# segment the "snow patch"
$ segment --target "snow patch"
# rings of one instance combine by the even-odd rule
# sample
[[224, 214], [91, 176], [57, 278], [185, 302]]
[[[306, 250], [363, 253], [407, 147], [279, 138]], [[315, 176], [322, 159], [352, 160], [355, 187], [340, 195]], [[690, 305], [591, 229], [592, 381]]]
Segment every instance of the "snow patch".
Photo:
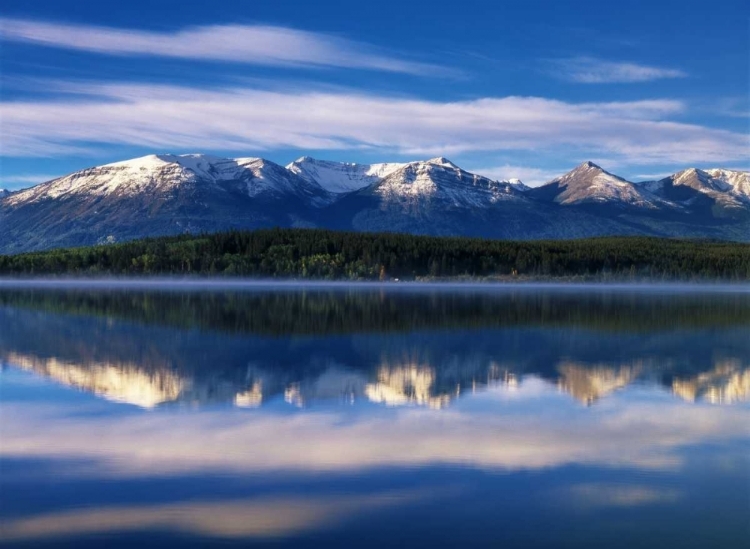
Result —
[[329, 192], [338, 194], [356, 191], [371, 185], [404, 166], [400, 163], [389, 163], [367, 164], [346, 163], [320, 160], [304, 156], [286, 166], [287, 170], [299, 176], [309, 182], [317, 184], [323, 189]]
[[381, 195], [384, 200], [414, 202], [424, 199], [437, 200], [461, 208], [486, 208], [500, 201], [522, 199], [520, 192], [508, 182], [498, 182], [463, 170], [448, 161], [432, 159], [427, 161], [409, 163], [384, 179], [375, 186], [375, 193]]

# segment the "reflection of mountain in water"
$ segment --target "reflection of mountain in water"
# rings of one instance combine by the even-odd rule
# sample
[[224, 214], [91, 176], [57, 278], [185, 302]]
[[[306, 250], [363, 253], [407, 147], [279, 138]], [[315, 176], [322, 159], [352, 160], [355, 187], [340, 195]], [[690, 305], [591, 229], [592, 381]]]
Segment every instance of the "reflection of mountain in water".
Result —
[[675, 378], [672, 385], [674, 393], [688, 401], [694, 402], [699, 399], [718, 404], [729, 404], [742, 401], [750, 400], [750, 369], [737, 360], [728, 360], [719, 363], [711, 370], [697, 375], [691, 378]]
[[[590, 365], [578, 364], [565, 361], [557, 366], [561, 376], [558, 382], [560, 388], [582, 402], [589, 404], [616, 390], [624, 387], [632, 383], [648, 369], [642, 362], [615, 367], [601, 364]], [[651, 371], [659, 369], [655, 364]]]
[[97, 362], [78, 364], [59, 360], [55, 358], [43, 358], [10, 352], [4, 356], [5, 360], [12, 365], [58, 381], [64, 385], [92, 392], [102, 397], [116, 401], [129, 403], [148, 408], [177, 399], [183, 391], [188, 382], [175, 373], [165, 368], [150, 372], [133, 363], [101, 363]]
[[[282, 394], [287, 402], [300, 407], [323, 401], [350, 403], [365, 400], [390, 406], [415, 405], [442, 408], [464, 393], [490, 386], [505, 385], [511, 387], [518, 383], [518, 376], [511, 371], [489, 363], [484, 379], [468, 377], [449, 388], [439, 386], [436, 368], [423, 364], [383, 365], [371, 374], [334, 366], [313, 377], [285, 384], [270, 371], [261, 371], [252, 366], [248, 367], [244, 382], [183, 376], [167, 368], [145, 369], [133, 363], [96, 363], [78, 364], [11, 353], [4, 356], [7, 363], [52, 379], [65, 385], [92, 392], [107, 399], [148, 408], [167, 403], [201, 404], [231, 402], [240, 407], [258, 407], [264, 402]], [[647, 368], [642, 363], [614, 367], [598, 365], [589, 366], [564, 362], [558, 366], [560, 376], [556, 386], [583, 403], [589, 404], [656, 371], [656, 367]], [[742, 367], [736, 362], [717, 364], [714, 368], [692, 378], [674, 379], [672, 386], [674, 394], [690, 402], [701, 400], [716, 404], [729, 404], [750, 399], [750, 367]]]
[[[587, 405], [638, 380], [657, 382], [688, 401], [702, 400], [714, 403], [731, 403], [750, 399], [750, 344], [744, 319], [748, 300], [735, 299], [729, 323], [715, 322], [722, 315], [709, 304], [688, 302], [679, 306], [685, 311], [703, 310], [709, 320], [703, 325], [643, 332], [622, 328], [598, 330], [588, 326], [613, 314], [623, 326], [636, 326], [636, 319], [622, 319], [623, 311], [643, 314], [637, 302], [625, 308], [616, 300], [587, 303], [568, 314], [572, 321], [565, 324], [563, 312], [555, 313], [556, 322], [548, 324], [549, 311], [573, 304], [567, 296], [560, 304], [553, 298], [529, 304], [522, 295], [503, 300], [505, 319], [501, 324], [488, 320], [489, 327], [483, 329], [484, 317], [480, 315], [464, 329], [454, 326], [455, 319], [446, 321], [451, 328], [406, 332], [373, 331], [351, 335], [304, 335], [270, 336], [244, 331], [227, 333], [175, 326], [173, 322], [145, 324], [95, 316], [40, 312], [38, 308], [0, 307], [0, 360], [112, 400], [150, 407], [168, 403], [195, 404], [225, 402], [251, 408], [277, 398], [301, 407], [320, 401], [354, 402], [364, 400], [389, 405], [417, 405], [441, 408], [460, 395], [491, 385], [522, 383], [524, 375], [540, 376]], [[424, 295], [427, 304], [415, 303], [450, 318], [456, 296], [442, 302], [440, 296]], [[208, 318], [220, 316], [228, 301], [201, 304], [219, 311], [202, 311]], [[294, 310], [319, 310], [318, 304], [291, 304]], [[359, 308], [377, 312], [378, 297], [373, 304], [360, 304]], [[586, 320], [589, 307], [597, 321]], [[54, 309], [66, 310], [64, 298]], [[674, 308], [665, 307], [664, 314], [673, 316]], [[386, 304], [398, 310], [397, 300]], [[161, 316], [174, 317], [173, 313], [162, 311]], [[367, 322], [383, 324], [375, 317]], [[661, 318], [651, 320], [661, 326]]]

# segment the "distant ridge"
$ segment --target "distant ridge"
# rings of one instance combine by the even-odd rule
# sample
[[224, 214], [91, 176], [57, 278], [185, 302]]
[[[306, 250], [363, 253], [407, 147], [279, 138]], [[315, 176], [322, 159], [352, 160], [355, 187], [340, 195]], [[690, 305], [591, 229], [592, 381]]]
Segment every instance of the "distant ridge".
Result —
[[659, 181], [632, 183], [605, 170], [589, 161], [540, 187], [530, 189], [519, 180], [499, 181], [463, 170], [445, 157], [402, 163], [357, 164], [317, 160], [306, 155], [284, 167], [259, 157], [230, 159], [200, 154], [178, 155], [156, 154], [82, 170], [17, 192], [0, 191], [0, 254], [128, 240], [142, 237], [268, 227], [312, 227], [362, 231], [393, 231], [417, 234], [469, 236], [508, 239], [573, 238], [603, 235], [639, 235], [708, 238], [750, 242], [750, 173], [735, 170], [687, 168]]

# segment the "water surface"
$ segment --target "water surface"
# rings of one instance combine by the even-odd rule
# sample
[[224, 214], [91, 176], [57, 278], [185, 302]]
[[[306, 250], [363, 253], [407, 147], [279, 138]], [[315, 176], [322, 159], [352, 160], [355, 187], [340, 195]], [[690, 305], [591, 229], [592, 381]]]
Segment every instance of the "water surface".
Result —
[[745, 287], [646, 287], [294, 286], [196, 284], [183, 286], [153, 282], [116, 284], [0, 284], [0, 542], [15, 546], [85, 547], [181, 544], [193, 546], [439, 546], [580, 547], [746, 546], [750, 530], [750, 294]]

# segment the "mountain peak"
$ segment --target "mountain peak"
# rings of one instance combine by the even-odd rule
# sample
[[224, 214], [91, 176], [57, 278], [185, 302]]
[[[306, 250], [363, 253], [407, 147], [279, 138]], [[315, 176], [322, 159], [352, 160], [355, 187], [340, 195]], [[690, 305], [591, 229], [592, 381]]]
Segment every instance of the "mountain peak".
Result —
[[[222, 158], [205, 154], [171, 154], [165, 152], [85, 169], [21, 190], [0, 192], [0, 252], [18, 252], [60, 245], [82, 245], [144, 236], [241, 228], [321, 226], [329, 228], [511, 238], [567, 237], [601, 234], [668, 234], [676, 236], [708, 236], [747, 240], [750, 211], [750, 171], [688, 168], [667, 178], [635, 184], [602, 169], [598, 164], [588, 160], [543, 186], [530, 189], [517, 180], [500, 181], [469, 172], [442, 156], [403, 163], [366, 164], [320, 160], [304, 155], [285, 167], [261, 158]], [[583, 209], [558, 208], [562, 206], [586, 206]], [[628, 217], [621, 223], [618, 219], [623, 211]], [[715, 226], [706, 223], [720, 219]]]
[[457, 165], [446, 158], [441, 156], [442, 157], [436, 157], [428, 160], [424, 162], [428, 164], [433, 164], [456, 169], [461, 169]]
[[565, 205], [570, 205], [588, 203], [612, 204], [653, 210], [661, 206], [663, 201], [649, 192], [646, 188], [641, 188], [622, 178], [610, 173], [591, 161], [586, 161], [567, 173], [532, 191], [532, 196]]
[[681, 186], [687, 186], [699, 191], [716, 191], [725, 192], [731, 189], [732, 185], [730, 184], [721, 177], [715, 177], [711, 174], [703, 170], [696, 168], [689, 168], [674, 174], [671, 178], [674, 185]]
[[147, 169], [157, 169], [165, 165], [173, 164], [177, 164], [189, 169], [202, 164], [207, 164], [230, 161], [230, 159], [204, 154], [195, 153], [178, 155], [167, 153], [153, 154], [98, 166], [96, 168], [125, 167]]
[[602, 167], [595, 163], [591, 161], [585, 161], [576, 167], [573, 171], [586, 170], [595, 169], [593, 170], [598, 170], [603, 172], [605, 171]]
[[288, 165], [287, 168], [292, 165], [294, 164], [305, 163], [317, 163], [318, 161], [314, 158], [310, 156], [305, 155], [298, 158]]

